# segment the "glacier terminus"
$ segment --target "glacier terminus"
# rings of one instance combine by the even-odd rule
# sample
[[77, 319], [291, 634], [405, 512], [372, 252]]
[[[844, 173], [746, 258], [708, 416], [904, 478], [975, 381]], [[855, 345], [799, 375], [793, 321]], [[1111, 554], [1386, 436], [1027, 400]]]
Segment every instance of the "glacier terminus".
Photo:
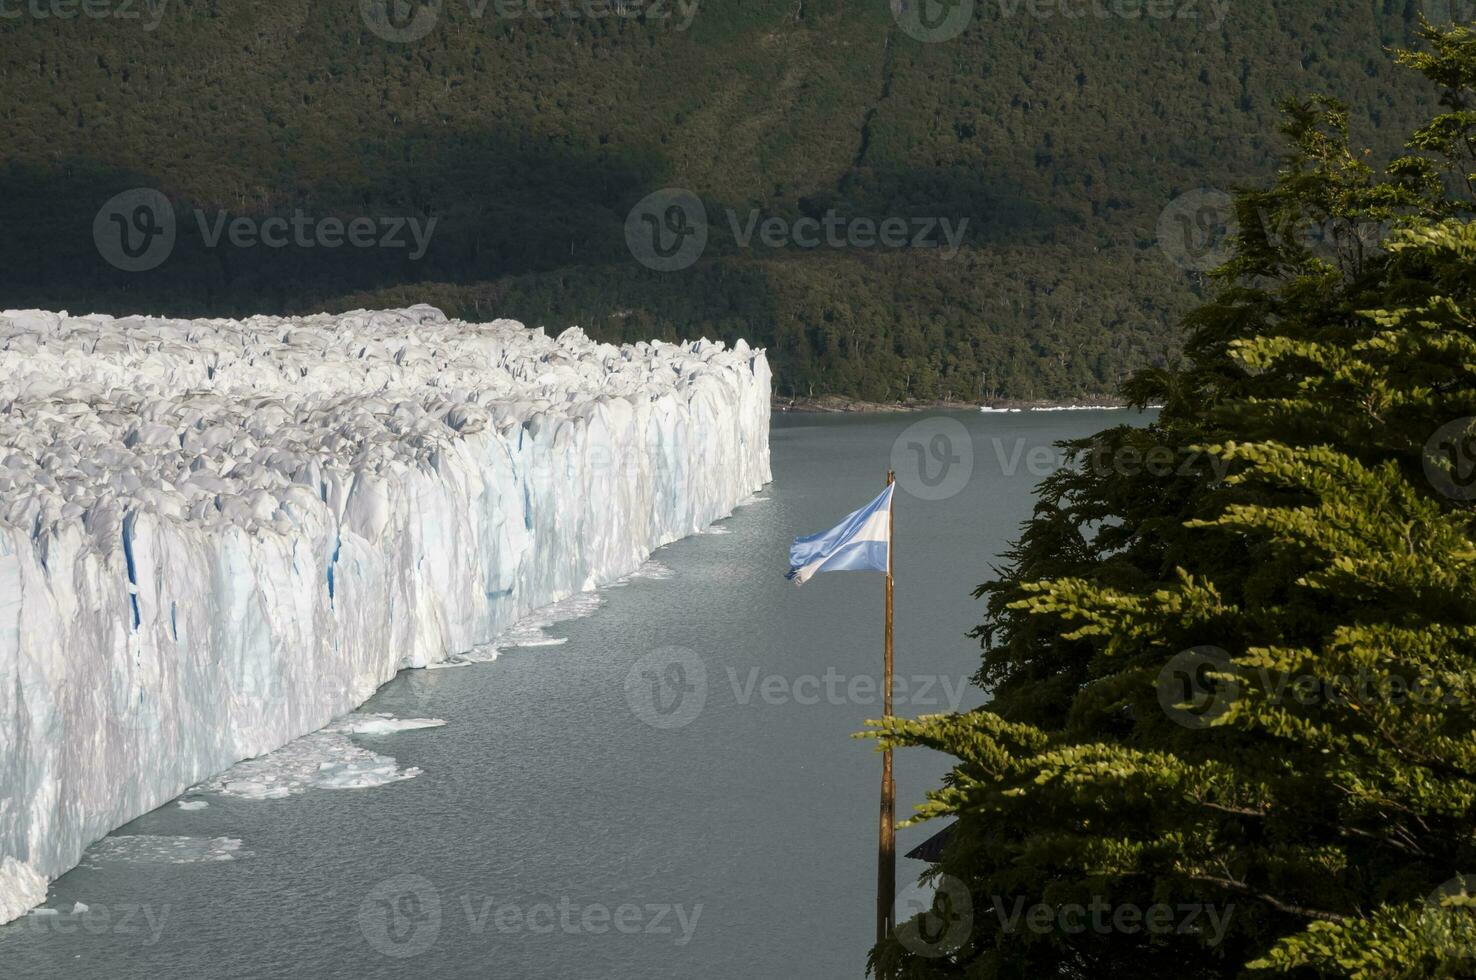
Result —
[[86, 316], [30, 310], [0, 312], [0, 923], [46, 900], [47, 882], [76, 865], [87, 845], [243, 759], [261, 756], [357, 708], [399, 670], [433, 665], [486, 644], [530, 611], [629, 575], [657, 548], [707, 527], [769, 481], [770, 370], [763, 351], [711, 342], [601, 345], [573, 327], [555, 338], [507, 319], [474, 325], [417, 305], [406, 309], [243, 320]]

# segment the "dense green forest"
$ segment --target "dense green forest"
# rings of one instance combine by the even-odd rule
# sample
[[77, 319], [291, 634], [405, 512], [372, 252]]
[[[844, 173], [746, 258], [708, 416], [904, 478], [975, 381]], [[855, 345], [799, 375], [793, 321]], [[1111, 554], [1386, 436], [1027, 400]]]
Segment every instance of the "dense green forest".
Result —
[[[1200, 188], [1234, 190], [1273, 171], [1278, 98], [1334, 90], [1350, 103], [1351, 142], [1386, 160], [1422, 113], [1424, 94], [1396, 84], [1389, 46], [1406, 44], [1429, 3], [1407, 0], [1211, 4], [1176, 0], [1147, 17], [1133, 1], [1082, 6], [1088, 16], [1068, 18], [1056, 4], [1011, 0], [965, 3], [959, 36], [927, 43], [905, 28], [912, 0], [730, 0], [626, 9], [443, 0], [426, 9], [428, 29], [417, 40], [387, 40], [371, 16], [376, 0], [227, 3], [211, 0], [89, 0], [88, 6], [14, 0], [0, 11], [0, 155], [0, 304], [121, 313], [239, 315], [428, 301], [464, 317], [508, 316], [556, 330], [577, 322], [598, 338], [744, 337], [770, 348], [781, 396], [837, 393], [872, 399], [1067, 398], [1112, 391], [1131, 371], [1177, 358], [1176, 323], [1202, 296], [1203, 270], [1184, 267], [1159, 240], [1165, 207]], [[936, 248], [742, 243], [728, 217], [944, 218], [965, 229], [958, 255]], [[408, 248], [239, 244], [209, 236], [222, 219], [436, 220], [423, 256]], [[633, 205], [660, 188], [684, 188], [702, 201], [711, 227], [705, 249], [690, 268], [658, 272], [633, 259], [624, 229]], [[98, 235], [113, 234], [104, 204], [130, 188], [155, 188], [171, 203], [176, 237], [163, 262], [128, 272], [105, 259]]]
[[[1332, 97], [1288, 101], [1283, 131], [1290, 153], [1273, 179], [1237, 198], [1238, 233], [1211, 300], [1189, 315], [1183, 368], [1139, 372], [1125, 388], [1135, 401], [1164, 403], [1150, 426], [1122, 426], [1070, 444], [1071, 465], [1049, 477], [1005, 569], [975, 594], [987, 600], [979, 681], [993, 699], [972, 713], [878, 722], [885, 740], [950, 752], [957, 766], [920, 808], [925, 817], [955, 817], [932, 875], [941, 883], [933, 910], [902, 924], [873, 950], [874, 973], [885, 978], [1331, 978], [1420, 980], [1476, 975], [1476, 508], [1476, 33], [1464, 27], [1429, 34], [1402, 56], [1407, 83], [1439, 98], [1439, 108], [1410, 135], [1408, 155], [1377, 169], [1349, 138], [1347, 113]], [[1284, 228], [1329, 222], [1390, 227], [1377, 250], [1342, 235], [1332, 256], [1284, 234]]]

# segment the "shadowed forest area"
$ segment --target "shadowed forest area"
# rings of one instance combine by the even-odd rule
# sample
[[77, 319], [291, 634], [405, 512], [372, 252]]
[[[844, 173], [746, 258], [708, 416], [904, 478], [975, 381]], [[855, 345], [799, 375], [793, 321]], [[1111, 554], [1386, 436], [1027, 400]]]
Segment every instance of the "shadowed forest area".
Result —
[[[442, 1], [425, 36], [406, 43], [378, 37], [362, 7], [346, 0], [249, 5], [173, 0], [105, 17], [0, 17], [0, 64], [9, 97], [0, 113], [0, 286], [8, 305], [116, 313], [239, 316], [428, 302], [466, 318], [511, 317], [555, 331], [576, 323], [601, 340], [743, 336], [770, 349], [780, 397], [835, 394], [872, 400], [1083, 397], [1113, 391], [1131, 371], [1177, 358], [1177, 321], [1203, 297], [1203, 271], [1177, 263], [1158, 233], [1165, 207], [1201, 187], [1230, 192], [1273, 173], [1280, 148], [1273, 134], [1279, 98], [1335, 90], [1349, 104], [1353, 141], [1385, 160], [1422, 113], [1418, 95], [1394, 84], [1389, 46], [1407, 44], [1425, 6], [1412, 0], [1339, 0], [1321, 5], [1185, 4], [1170, 18], [1034, 16], [1022, 3], [977, 2], [961, 35], [931, 44], [909, 35], [884, 2], [742, 0], [646, 10], [640, 17], [533, 17], [526, 9]], [[755, 216], [794, 220], [826, 216], [943, 219], [964, 227], [960, 249], [741, 243], [732, 231]], [[207, 233], [225, 219], [312, 218], [436, 221], [427, 248], [236, 245]], [[660, 188], [683, 188], [702, 200], [711, 228], [706, 248], [690, 268], [658, 273], [633, 260], [622, 229], [633, 205]], [[94, 237], [94, 218], [116, 193], [152, 187], [172, 203], [177, 237], [167, 259], [146, 271], [126, 272], [105, 261]]]

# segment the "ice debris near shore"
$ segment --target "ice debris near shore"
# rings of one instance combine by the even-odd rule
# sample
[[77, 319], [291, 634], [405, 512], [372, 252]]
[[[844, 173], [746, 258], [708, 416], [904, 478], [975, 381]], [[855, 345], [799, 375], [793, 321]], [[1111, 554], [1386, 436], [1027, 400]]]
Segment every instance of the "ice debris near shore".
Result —
[[116, 863], [143, 864], [187, 864], [224, 862], [252, 856], [250, 852], [242, 849], [243, 842], [239, 839], [226, 837], [208, 838], [182, 836], [123, 835], [105, 837], [86, 850], [85, 859], [89, 865]]
[[44, 900], [46, 880], [76, 865], [88, 843], [243, 759], [261, 756], [359, 706], [399, 669], [440, 663], [482, 647], [537, 608], [633, 573], [658, 546], [703, 529], [769, 480], [769, 370], [762, 351], [713, 343], [601, 345], [572, 328], [555, 339], [507, 320], [471, 325], [419, 305], [403, 310], [238, 321], [89, 316], [33, 311], [0, 312], [0, 922]]

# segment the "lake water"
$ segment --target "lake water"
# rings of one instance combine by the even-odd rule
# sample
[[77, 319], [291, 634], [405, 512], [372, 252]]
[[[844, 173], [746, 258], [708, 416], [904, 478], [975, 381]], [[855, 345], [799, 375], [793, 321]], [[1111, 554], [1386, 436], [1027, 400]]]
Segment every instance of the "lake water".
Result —
[[[876, 821], [880, 760], [871, 743], [849, 737], [879, 712], [883, 581], [874, 573], [821, 575], [799, 590], [783, 579], [791, 538], [827, 527], [880, 492], [889, 461], [896, 460], [896, 665], [899, 715], [977, 706], [984, 695], [966, 684], [980, 657], [966, 633], [983, 614], [971, 595], [1031, 511], [1034, 484], [1054, 466], [1051, 443], [1146, 417], [1124, 412], [973, 414], [775, 417], [772, 440], [775, 481], [757, 500], [705, 534], [662, 548], [648, 574], [602, 592], [599, 608], [546, 629], [563, 644], [505, 649], [494, 663], [399, 674], [362, 711], [446, 721], [446, 726], [352, 739], [423, 773], [376, 788], [309, 791], [268, 801], [193, 792], [206, 808], [186, 810], [172, 803], [121, 829], [53, 887], [47, 906], [66, 914], [27, 917], [0, 930], [0, 977], [33, 980], [150, 980], [160, 977], [345, 980], [368, 978], [860, 978], [874, 927]], [[946, 757], [914, 749], [896, 755], [898, 806], [903, 817], [948, 768]], [[901, 854], [938, 829], [930, 825], [899, 832]], [[914, 878], [924, 865], [899, 858], [899, 884]]]

